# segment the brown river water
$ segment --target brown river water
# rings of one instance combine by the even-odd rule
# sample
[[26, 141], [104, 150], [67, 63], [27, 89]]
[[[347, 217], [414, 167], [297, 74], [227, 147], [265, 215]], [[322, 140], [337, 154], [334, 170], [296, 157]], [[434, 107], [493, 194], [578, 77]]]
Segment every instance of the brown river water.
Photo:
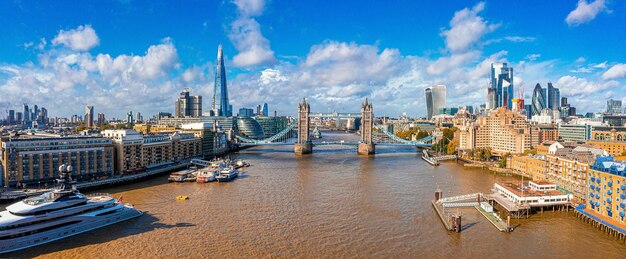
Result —
[[[577, 219], [573, 212], [547, 212], [534, 214], [528, 219], [513, 221], [517, 227], [513, 233], [501, 233], [474, 209], [462, 209], [464, 229], [461, 233], [446, 232], [430, 203], [438, 185], [447, 196], [479, 192], [489, 192], [495, 181], [514, 181], [518, 179], [474, 169], [468, 170], [453, 162], [446, 162], [435, 169], [420, 159], [413, 147], [378, 147], [374, 157], [357, 157], [355, 146], [316, 147], [312, 156], [294, 157], [293, 146], [259, 146], [234, 155], [252, 164], [241, 177], [230, 183], [168, 183], [166, 175], [142, 182], [98, 191], [111, 193], [146, 213], [141, 217], [58, 241], [2, 256], [58, 258], [234, 258], [245, 257], [318, 258], [322, 257], [427, 258], [626, 258], [626, 245]], [[358, 136], [341, 133], [325, 132], [324, 140], [355, 140]], [[190, 200], [176, 201], [176, 195], [188, 195]]]

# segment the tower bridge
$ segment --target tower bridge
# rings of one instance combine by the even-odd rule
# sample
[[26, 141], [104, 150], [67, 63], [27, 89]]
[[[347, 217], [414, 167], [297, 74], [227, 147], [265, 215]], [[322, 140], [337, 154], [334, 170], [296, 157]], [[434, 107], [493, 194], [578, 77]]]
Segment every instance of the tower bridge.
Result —
[[[297, 155], [309, 154], [313, 152], [313, 146], [331, 145], [352, 146], [357, 146], [357, 153], [363, 155], [371, 155], [375, 153], [375, 146], [403, 146], [430, 147], [432, 144], [432, 135], [419, 140], [414, 141], [403, 139], [390, 132], [375, 121], [372, 103], [366, 98], [361, 105], [361, 113], [311, 113], [309, 104], [304, 97], [298, 105], [298, 116], [284, 130], [272, 136], [262, 139], [254, 139], [239, 135], [234, 136], [240, 146], [277, 145], [294, 145], [294, 153]], [[358, 142], [331, 141], [313, 142], [311, 138], [310, 118], [361, 118], [360, 130], [360, 138]]]

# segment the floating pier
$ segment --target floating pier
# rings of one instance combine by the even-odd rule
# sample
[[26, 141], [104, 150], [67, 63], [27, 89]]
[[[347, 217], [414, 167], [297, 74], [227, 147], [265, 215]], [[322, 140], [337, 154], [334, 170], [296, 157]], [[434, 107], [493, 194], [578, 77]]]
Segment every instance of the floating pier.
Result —
[[476, 193], [444, 198], [443, 197], [442, 191], [438, 190], [435, 193], [435, 198], [432, 202], [433, 207], [447, 230], [451, 231], [460, 232], [462, 228], [461, 221], [461, 214], [457, 212], [456, 214], [448, 213], [445, 209], [458, 208], [474, 208], [480, 212], [492, 225], [502, 232], [510, 232], [513, 230], [510, 226], [510, 216], [507, 217], [507, 221], [503, 221], [498, 215], [493, 212], [493, 207], [487, 202], [482, 193]]

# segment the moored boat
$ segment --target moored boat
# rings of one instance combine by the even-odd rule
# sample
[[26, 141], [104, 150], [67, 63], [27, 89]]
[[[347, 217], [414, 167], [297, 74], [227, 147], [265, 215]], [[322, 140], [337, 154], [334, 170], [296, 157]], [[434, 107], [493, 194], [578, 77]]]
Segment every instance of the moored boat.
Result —
[[137, 217], [144, 214], [130, 205], [121, 203], [121, 197], [119, 201], [106, 194], [98, 194], [91, 196], [87, 196], [80, 193], [71, 185], [71, 166], [61, 165], [59, 169], [61, 177], [58, 181], [60, 186], [39, 196], [28, 198], [8, 206], [5, 211], [0, 212], [0, 253], [11, 252], [50, 242]]
[[208, 168], [209, 169], [202, 169], [196, 172], [196, 182], [206, 183], [209, 182], [215, 181], [216, 179], [217, 170]]
[[216, 180], [219, 182], [227, 182], [231, 181], [238, 176], [238, 171], [232, 167], [228, 167], [221, 170], [216, 177]]

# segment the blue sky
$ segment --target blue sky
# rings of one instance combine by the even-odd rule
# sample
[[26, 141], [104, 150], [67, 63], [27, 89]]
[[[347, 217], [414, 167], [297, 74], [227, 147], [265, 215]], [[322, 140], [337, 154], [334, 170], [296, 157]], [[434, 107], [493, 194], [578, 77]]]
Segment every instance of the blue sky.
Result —
[[425, 115], [423, 88], [435, 84], [448, 85], [448, 106], [477, 105], [485, 102], [488, 67], [491, 62], [505, 61], [515, 68], [516, 85], [524, 87], [527, 99], [534, 84], [552, 81], [579, 111], [603, 111], [607, 98], [626, 99], [626, 51], [622, 45], [626, 40], [626, 4], [622, 1], [453, 1], [444, 5], [428, 1], [340, 1], [275, 1], [252, 0], [218, 1], [128, 1], [0, 1], [0, 104], [17, 109], [23, 102], [47, 107], [52, 117], [84, 113], [84, 105], [94, 105], [97, 112], [104, 112], [109, 117], [121, 117], [129, 110], [151, 115], [159, 111], [172, 111], [177, 93], [187, 86], [194, 93], [204, 96], [204, 108], [208, 110], [212, 93], [217, 45], [222, 43], [226, 57], [231, 101], [235, 109], [267, 102], [281, 114], [294, 114], [298, 98], [309, 97], [314, 111], [358, 111], [358, 105], [366, 96], [373, 100], [375, 112], [396, 115], [406, 111], [410, 116]]

